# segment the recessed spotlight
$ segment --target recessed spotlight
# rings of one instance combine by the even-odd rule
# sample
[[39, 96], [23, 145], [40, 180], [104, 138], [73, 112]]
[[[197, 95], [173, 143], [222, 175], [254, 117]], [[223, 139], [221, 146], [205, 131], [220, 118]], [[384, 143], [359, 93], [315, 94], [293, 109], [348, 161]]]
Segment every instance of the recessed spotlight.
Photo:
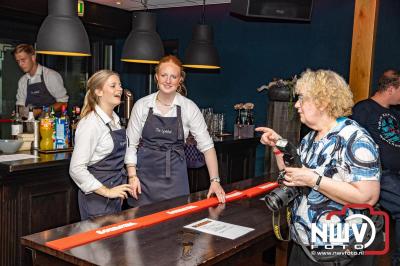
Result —
[[117, 6], [118, 5], [121, 5], [121, 1], [116, 1]]

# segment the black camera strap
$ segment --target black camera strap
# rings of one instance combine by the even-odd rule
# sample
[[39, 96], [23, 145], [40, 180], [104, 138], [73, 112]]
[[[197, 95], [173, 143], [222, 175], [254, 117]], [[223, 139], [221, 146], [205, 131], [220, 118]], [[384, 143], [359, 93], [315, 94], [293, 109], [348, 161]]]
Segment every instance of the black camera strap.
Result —
[[278, 239], [282, 241], [289, 241], [291, 240], [290, 225], [291, 217], [291, 213], [289, 208], [286, 208], [286, 218], [289, 230], [288, 229], [288, 234], [287, 239], [285, 239], [283, 238], [281, 233], [280, 226], [281, 215], [280, 211], [276, 212], [273, 212], [272, 222], [273, 224], [274, 233], [277, 238]]

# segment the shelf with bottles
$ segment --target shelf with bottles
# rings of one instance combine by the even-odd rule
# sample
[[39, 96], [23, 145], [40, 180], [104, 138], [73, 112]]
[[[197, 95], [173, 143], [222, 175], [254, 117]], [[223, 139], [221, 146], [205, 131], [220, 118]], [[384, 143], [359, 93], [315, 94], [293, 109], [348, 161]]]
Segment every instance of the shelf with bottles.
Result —
[[53, 107], [43, 107], [43, 111], [40, 120], [40, 134], [41, 138], [39, 148], [39, 152], [49, 153], [56, 152], [71, 151], [74, 144], [74, 138], [77, 125], [80, 118], [80, 108], [75, 105], [72, 109], [72, 113], [71, 117], [68, 115], [66, 106], [63, 105], [61, 108], [61, 112], [60, 116], [56, 116]]

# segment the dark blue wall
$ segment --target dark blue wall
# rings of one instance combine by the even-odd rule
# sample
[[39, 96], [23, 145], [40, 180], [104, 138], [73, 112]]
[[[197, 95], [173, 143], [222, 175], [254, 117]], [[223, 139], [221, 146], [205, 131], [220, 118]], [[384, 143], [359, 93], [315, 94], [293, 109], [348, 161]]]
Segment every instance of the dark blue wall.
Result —
[[396, 0], [381, 0], [379, 7], [378, 25], [376, 35], [375, 51], [373, 71], [374, 71], [373, 80], [371, 91], [374, 92], [377, 85], [377, 81], [381, 73], [388, 68], [400, 69], [400, 51], [399, 47], [400, 37], [400, 1]]
[[[227, 130], [232, 131], [234, 115], [233, 104], [240, 102], [255, 102], [256, 125], [265, 125], [267, 114], [268, 99], [265, 93], [257, 93], [256, 88], [271, 81], [274, 77], [281, 78], [289, 78], [296, 74], [299, 74], [307, 68], [315, 69], [322, 68], [334, 70], [348, 79], [350, 62], [354, 7], [354, 1], [314, 0], [312, 19], [310, 23], [303, 23], [268, 21], [246, 21], [230, 15], [228, 4], [206, 6], [206, 24], [213, 25], [215, 44], [219, 52], [222, 69], [217, 73], [207, 73], [188, 70], [186, 82], [189, 98], [193, 99], [200, 107], [213, 107], [216, 112], [224, 112], [227, 117]], [[380, 22], [377, 35], [375, 71], [380, 72], [390, 66], [395, 67], [399, 57], [398, 43], [400, 31], [400, 21], [399, 17], [400, 7], [400, 1], [394, 0], [381, 0]], [[179, 56], [183, 59], [184, 51], [190, 41], [192, 29], [201, 19], [202, 7], [189, 7], [157, 10], [157, 29], [162, 39], [179, 39]], [[142, 97], [146, 94], [148, 66], [122, 63], [118, 63], [117, 69], [122, 75], [122, 81], [125, 86], [134, 90], [137, 96]], [[257, 176], [263, 174], [263, 148], [261, 144], [257, 153], [256, 172]], [[120, 40], [118, 52], [122, 49], [123, 40]]]

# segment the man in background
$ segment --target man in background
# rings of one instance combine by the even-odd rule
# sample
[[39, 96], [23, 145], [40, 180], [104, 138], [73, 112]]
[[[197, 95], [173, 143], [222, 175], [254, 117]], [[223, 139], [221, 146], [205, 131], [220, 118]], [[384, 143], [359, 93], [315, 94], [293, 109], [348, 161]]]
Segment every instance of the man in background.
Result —
[[378, 87], [376, 92], [371, 98], [361, 101], [354, 106], [352, 118], [357, 121], [360, 125], [367, 129], [379, 147], [382, 165], [382, 169], [380, 199], [380, 203], [391, 215], [395, 221], [395, 232], [389, 233], [395, 236], [395, 242], [396, 246], [392, 255], [392, 265], [400, 266], [400, 158], [400, 112], [393, 107], [400, 104], [400, 72], [393, 70], [388, 70], [383, 73], [378, 82]]
[[36, 62], [36, 53], [32, 45], [26, 44], [20, 44], [14, 49], [13, 54], [18, 65], [25, 74], [20, 79], [18, 83], [18, 88], [16, 98], [16, 105], [18, 106], [21, 113], [26, 113], [25, 107], [32, 106], [34, 109], [34, 115], [37, 116], [41, 113], [41, 107], [44, 106], [48, 107], [53, 106], [54, 110], [57, 111], [61, 110], [61, 105], [66, 105], [68, 101], [68, 97], [66, 89], [64, 87], [62, 78], [60, 74], [53, 70], [45, 67]]

